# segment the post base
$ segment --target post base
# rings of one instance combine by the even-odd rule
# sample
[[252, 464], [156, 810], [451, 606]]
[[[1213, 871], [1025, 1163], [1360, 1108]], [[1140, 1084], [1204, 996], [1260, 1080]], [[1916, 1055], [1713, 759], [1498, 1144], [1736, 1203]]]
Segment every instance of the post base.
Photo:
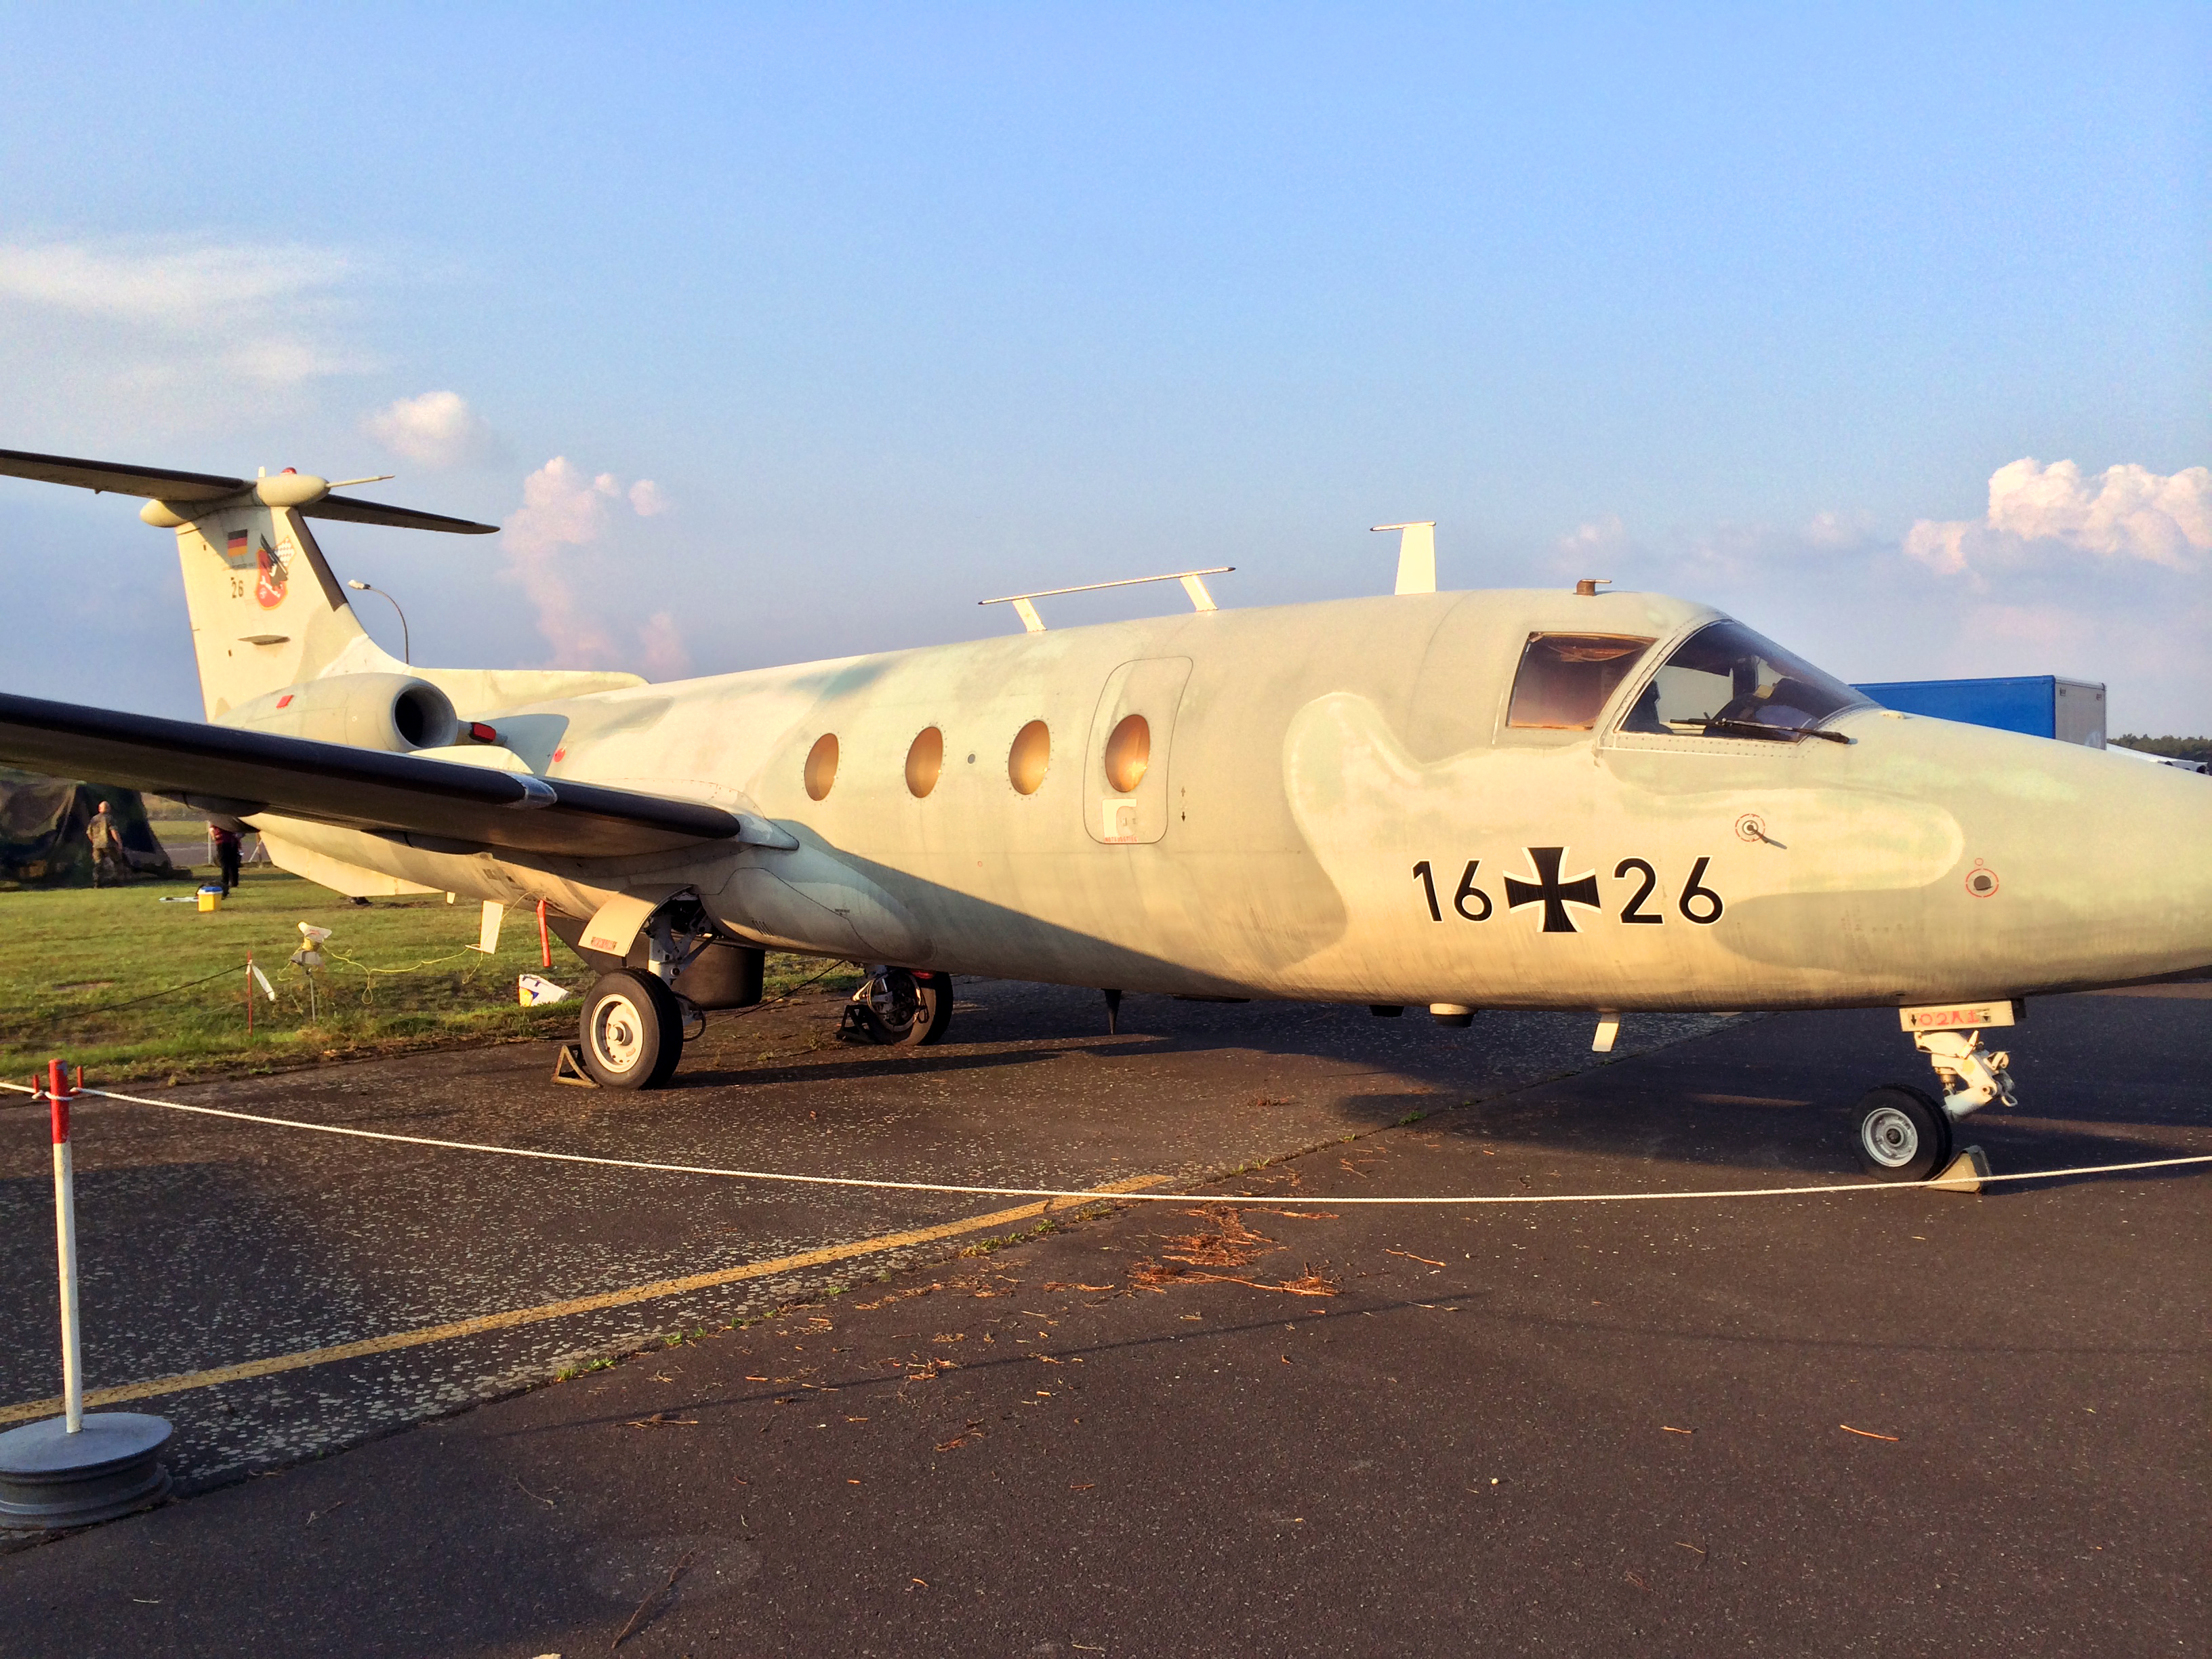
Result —
[[112, 1519], [160, 1502], [170, 1492], [171, 1475], [157, 1459], [172, 1437], [172, 1425], [158, 1416], [130, 1413], [99, 1413], [84, 1415], [80, 1433], [69, 1435], [63, 1418], [42, 1420], [0, 1433], [0, 1529], [20, 1531], [71, 1528]]

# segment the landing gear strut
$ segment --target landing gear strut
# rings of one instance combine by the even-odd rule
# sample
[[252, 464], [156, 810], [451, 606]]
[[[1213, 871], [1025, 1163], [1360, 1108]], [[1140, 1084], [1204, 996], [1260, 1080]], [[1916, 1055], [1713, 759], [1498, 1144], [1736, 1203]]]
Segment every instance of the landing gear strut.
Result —
[[648, 963], [642, 969], [624, 967], [600, 976], [584, 999], [580, 1018], [580, 1055], [587, 1073], [604, 1089], [633, 1091], [660, 1087], [673, 1073], [685, 1043], [704, 1032], [704, 1013], [672, 989], [675, 980], [716, 939], [716, 929], [696, 899], [679, 899], [653, 915], [644, 929]]
[[2019, 1016], [2020, 1004], [2008, 1000], [1992, 1003], [1902, 1009], [1899, 1022], [1932, 1065], [1942, 1091], [1940, 1103], [1923, 1090], [1904, 1084], [1887, 1084], [1869, 1091], [1858, 1103], [1855, 1118], [1855, 1146], [1866, 1173], [1876, 1181], [1923, 1182], [1936, 1176], [1953, 1161], [1955, 1125], [1993, 1102], [2016, 1104], [2007, 1052], [1987, 1050], [1982, 1042], [1982, 1029], [2012, 1025]]
[[922, 1046], [939, 1042], [951, 1022], [953, 998], [951, 975], [941, 972], [919, 971], [884, 965], [871, 965], [866, 979], [848, 1006], [844, 1024], [872, 1042], [883, 1046]]

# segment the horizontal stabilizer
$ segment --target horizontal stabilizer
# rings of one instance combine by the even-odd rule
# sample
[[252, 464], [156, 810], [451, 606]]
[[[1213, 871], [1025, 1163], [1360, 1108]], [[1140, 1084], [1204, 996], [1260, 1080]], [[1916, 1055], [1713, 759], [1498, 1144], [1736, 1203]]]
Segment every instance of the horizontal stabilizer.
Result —
[[182, 520], [192, 519], [194, 507], [234, 501], [248, 495], [268, 505], [291, 507], [306, 516], [396, 527], [467, 534], [495, 533], [499, 526], [330, 494], [327, 482], [295, 474], [248, 479], [0, 449], [0, 475], [159, 501], [166, 504]]
[[331, 495], [297, 508], [306, 517], [396, 527], [465, 534], [495, 533], [500, 527], [418, 510], [373, 502], [352, 497]]
[[186, 502], [211, 501], [240, 494], [252, 487], [250, 481], [240, 478], [0, 450], [0, 474], [103, 492]]
[[741, 839], [765, 845], [797, 845], [775, 825], [704, 804], [407, 755], [0, 694], [0, 761], [58, 775], [103, 781], [191, 801], [205, 811], [242, 817], [267, 813], [451, 844], [436, 851], [489, 848], [584, 858], [639, 855], [711, 842]]

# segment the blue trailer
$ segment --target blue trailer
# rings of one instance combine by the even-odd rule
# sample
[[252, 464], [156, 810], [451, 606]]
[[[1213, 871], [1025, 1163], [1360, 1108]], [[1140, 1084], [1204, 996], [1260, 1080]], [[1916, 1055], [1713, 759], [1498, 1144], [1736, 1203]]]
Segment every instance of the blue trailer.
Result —
[[1882, 706], [1895, 710], [2102, 748], [2106, 743], [2106, 686], [2052, 676], [2034, 676], [1864, 684], [1855, 688]]

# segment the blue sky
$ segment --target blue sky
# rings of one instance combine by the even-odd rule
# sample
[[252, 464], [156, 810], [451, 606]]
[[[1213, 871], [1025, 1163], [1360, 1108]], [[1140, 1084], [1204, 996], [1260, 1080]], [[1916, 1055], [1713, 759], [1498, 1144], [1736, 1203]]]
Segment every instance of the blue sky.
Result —
[[[1387, 590], [1392, 548], [1367, 525], [1434, 517], [1443, 586], [1516, 586], [1595, 574], [1715, 601], [1852, 678], [2055, 671], [2110, 682], [2113, 727], [2212, 728], [2212, 312], [2206, 288], [2212, 15], [2201, 8], [816, 8], [15, 11], [0, 78], [0, 446], [206, 469], [401, 474], [379, 496], [514, 526], [495, 542], [331, 525], [321, 537], [341, 574], [373, 579], [408, 605], [418, 660], [501, 665], [562, 660], [701, 672], [970, 636], [1015, 625], [985, 595], [1221, 562], [1223, 604], [1281, 603]], [[64, 653], [9, 652], [0, 684], [172, 714], [197, 712], [173, 551], [114, 500], [0, 482], [0, 581], [11, 621], [68, 641]], [[1173, 588], [1059, 604], [1068, 623], [1181, 602]]]

